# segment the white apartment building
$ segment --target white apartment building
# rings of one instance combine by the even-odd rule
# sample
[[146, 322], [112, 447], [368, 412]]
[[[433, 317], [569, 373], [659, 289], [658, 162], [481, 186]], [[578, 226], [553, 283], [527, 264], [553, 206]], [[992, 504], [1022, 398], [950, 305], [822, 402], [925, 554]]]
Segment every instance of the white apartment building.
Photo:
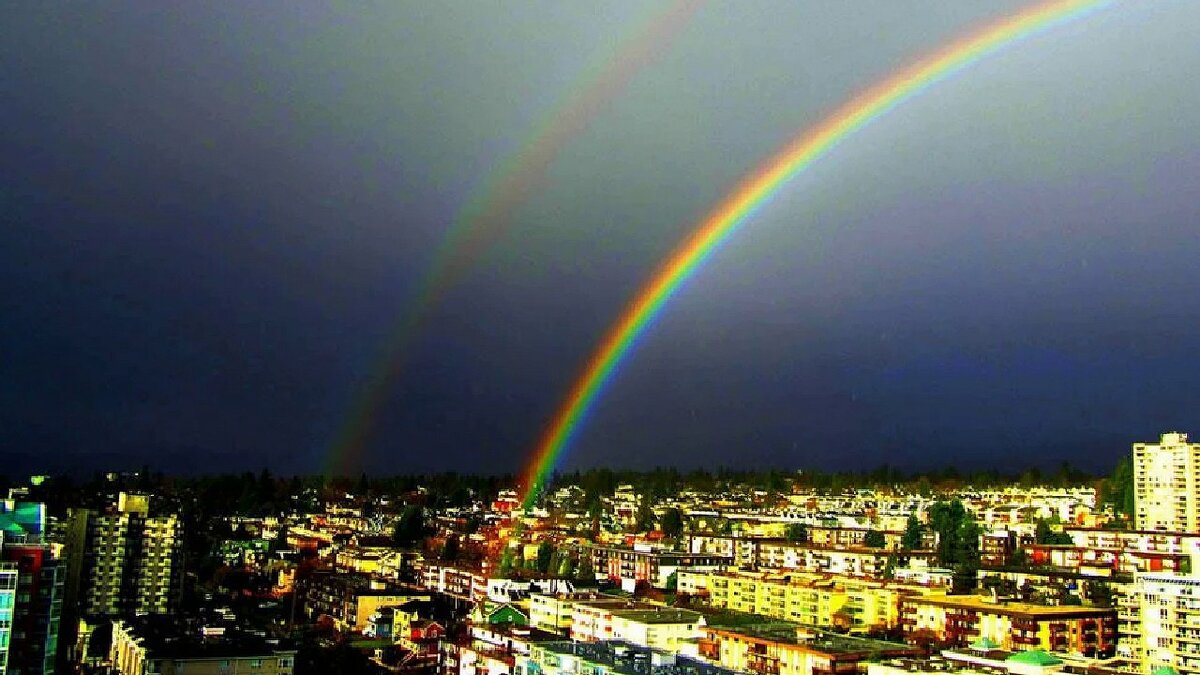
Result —
[[1182, 675], [1200, 675], [1200, 578], [1155, 573], [1139, 575], [1136, 586], [1140, 609], [1142, 643], [1141, 664], [1144, 673], [1152, 673], [1165, 666], [1173, 667]]
[[1159, 443], [1137, 443], [1133, 445], [1133, 462], [1136, 508], [1136, 528], [1143, 530], [1160, 530], [1180, 532], [1196, 532], [1200, 526], [1200, 501], [1196, 498], [1200, 485], [1200, 443], [1188, 443], [1187, 433], [1163, 433]]

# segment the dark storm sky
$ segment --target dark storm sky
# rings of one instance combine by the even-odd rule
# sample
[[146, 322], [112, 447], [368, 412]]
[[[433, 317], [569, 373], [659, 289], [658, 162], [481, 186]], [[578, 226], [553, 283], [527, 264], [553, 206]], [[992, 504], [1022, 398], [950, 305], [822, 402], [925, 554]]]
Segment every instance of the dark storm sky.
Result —
[[[286, 3], [9, 3], [0, 9], [0, 447], [12, 470], [154, 466], [171, 472], [270, 468], [286, 473], [318, 470], [450, 223], [487, 178], [656, 9], [641, 2], [384, 2], [332, 8], [304, 0]], [[571, 466], [732, 465], [857, 468], [877, 465], [998, 467], [1071, 462], [1105, 471], [1130, 443], [1172, 429], [1200, 433], [1200, 293], [1200, 170], [1199, 3], [1165, 0], [1125, 4], [1008, 49], [886, 116], [787, 186], [681, 291], [606, 392], [571, 450]], [[503, 238], [445, 300], [407, 354], [405, 372], [381, 412], [365, 465], [378, 472], [450, 469], [499, 472], [518, 468], [603, 330], [654, 266], [739, 177], [854, 91], [969, 28], [1027, 2], [711, 2], [556, 159]]]

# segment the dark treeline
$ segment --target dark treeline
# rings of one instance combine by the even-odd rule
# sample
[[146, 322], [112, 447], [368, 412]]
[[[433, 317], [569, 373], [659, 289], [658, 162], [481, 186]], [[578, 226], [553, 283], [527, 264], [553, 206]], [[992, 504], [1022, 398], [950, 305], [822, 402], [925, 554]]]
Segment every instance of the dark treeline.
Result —
[[573, 484], [588, 493], [611, 494], [619, 484], [633, 485], [637, 490], [657, 497], [674, 494], [689, 489], [704, 492], [749, 488], [771, 492], [800, 489], [834, 493], [857, 489], [889, 489], [928, 494], [938, 491], [965, 488], [987, 489], [1011, 486], [1033, 487], [1037, 486], [1062, 487], [1094, 486], [1101, 478], [1064, 463], [1055, 471], [1049, 473], [1037, 468], [1011, 472], [993, 470], [962, 472], [952, 466], [936, 471], [911, 472], [887, 465], [864, 471], [831, 472], [818, 470], [744, 470], [725, 467], [713, 470], [699, 469], [684, 472], [673, 468], [658, 468], [648, 471], [616, 470], [602, 468], [554, 474], [549, 490]]
[[[407, 504], [434, 508], [457, 507], [494, 500], [501, 491], [517, 487], [513, 475], [488, 475], [452, 472], [381, 477], [275, 476], [269, 471], [184, 477], [171, 476], [145, 468], [137, 473], [98, 475], [81, 481], [66, 477], [52, 477], [32, 489], [31, 498], [47, 502], [56, 516], [70, 506], [104, 508], [120, 490], [155, 493], [155, 510], [197, 513], [201, 516], [254, 515], [317, 511], [327, 502], [353, 502], [398, 512]], [[1097, 477], [1064, 463], [1053, 473], [1034, 468], [1016, 472], [989, 471], [961, 472], [952, 467], [930, 472], [910, 472], [886, 465], [871, 470], [851, 472], [756, 470], [724, 468], [683, 471], [667, 467], [644, 471], [598, 468], [555, 474], [544, 490], [548, 493], [570, 485], [580, 488], [589, 508], [624, 484], [656, 499], [689, 490], [704, 493], [728, 492], [749, 497], [752, 491], [778, 495], [796, 490], [835, 494], [852, 490], [867, 489], [929, 495], [968, 488], [989, 489], [1011, 486], [1088, 487], [1099, 488], [1101, 500], [1127, 512], [1132, 498], [1132, 473], [1127, 459], [1120, 462], [1110, 477]]]
[[[163, 510], [171, 510], [182, 497], [201, 502], [208, 508], [224, 512], [256, 515], [318, 507], [325, 502], [386, 499], [397, 505], [416, 504], [433, 508], [462, 506], [495, 499], [502, 490], [519, 489], [513, 474], [479, 474], [452, 472], [375, 477], [362, 474], [356, 477], [311, 475], [277, 476], [268, 471], [176, 477], [146, 468], [137, 473], [94, 474], [88, 481], [53, 475], [31, 489], [31, 497], [51, 505], [102, 508], [120, 491], [154, 493]], [[576, 485], [588, 494], [611, 495], [620, 485], [631, 485], [637, 492], [661, 498], [689, 490], [703, 493], [754, 490], [768, 493], [795, 490], [834, 493], [859, 489], [893, 490], [921, 494], [968, 488], [983, 489], [1010, 487], [1099, 487], [1103, 502], [1124, 505], [1132, 502], [1132, 466], [1128, 457], [1121, 459], [1110, 476], [1097, 476], [1064, 462], [1055, 472], [1044, 472], [1037, 468], [1008, 472], [993, 470], [962, 472], [952, 466], [937, 471], [913, 472], [885, 465], [866, 471], [833, 472], [817, 470], [748, 470], [725, 467], [684, 471], [666, 466], [648, 470], [593, 469], [554, 473], [545, 491]], [[6, 477], [0, 476], [0, 489], [13, 485]]]

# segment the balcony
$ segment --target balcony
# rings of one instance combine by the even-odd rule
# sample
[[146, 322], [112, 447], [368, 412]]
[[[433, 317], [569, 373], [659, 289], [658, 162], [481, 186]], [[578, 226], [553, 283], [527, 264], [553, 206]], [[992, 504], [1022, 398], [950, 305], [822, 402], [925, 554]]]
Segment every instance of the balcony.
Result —
[[780, 662], [778, 658], [764, 654], [760, 654], [751, 652], [747, 654], [747, 667], [750, 671], [759, 675], [779, 675], [780, 671]]

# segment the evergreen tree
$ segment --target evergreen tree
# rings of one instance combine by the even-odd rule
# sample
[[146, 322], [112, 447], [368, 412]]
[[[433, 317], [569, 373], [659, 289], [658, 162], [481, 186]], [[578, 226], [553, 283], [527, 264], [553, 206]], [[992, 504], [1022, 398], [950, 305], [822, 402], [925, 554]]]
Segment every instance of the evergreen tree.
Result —
[[581, 554], [580, 560], [577, 566], [575, 575], [577, 581], [584, 584], [591, 585], [596, 582], [596, 578], [590, 556], [586, 551]]
[[441, 554], [441, 558], [446, 561], [452, 562], [458, 560], [460, 544], [457, 536], [449, 536], [445, 542]]
[[535, 561], [535, 568], [538, 572], [547, 573], [551, 570], [551, 560], [555, 553], [555, 546], [548, 540], [544, 540], [539, 544]]
[[882, 577], [887, 580], [892, 580], [895, 576], [895, 570], [898, 563], [897, 556], [894, 551], [888, 556], [882, 573]]
[[569, 555], [562, 555], [557, 572], [557, 577], [565, 579], [570, 579], [576, 577], [573, 557]]
[[808, 541], [809, 537], [807, 525], [803, 523], [791, 523], [786, 527], [785, 536], [790, 541], [803, 543]]
[[919, 518], [914, 513], [909, 516], [907, 521], [905, 530], [901, 540], [901, 549], [907, 551], [912, 551], [920, 549], [923, 541], [923, 531], [924, 527]]
[[864, 536], [863, 545], [870, 548], [884, 548], [886, 545], [886, 537], [881, 531], [873, 530], [868, 530]]
[[641, 495], [639, 499], [635, 519], [635, 532], [647, 532], [654, 528], [655, 521], [655, 515], [651, 506], [651, 500], [649, 496], [645, 495]]
[[407, 548], [411, 547], [425, 537], [424, 511], [420, 506], [410, 505], [405, 507], [393, 530], [393, 539], [396, 547]]
[[1117, 514], [1130, 518], [1134, 512], [1134, 480], [1132, 462], [1130, 455], [1124, 455], [1117, 464], [1111, 476], [1103, 482], [1101, 493], [1101, 503], [1111, 505]]
[[683, 533], [684, 527], [683, 515], [681, 510], [673, 507], [667, 510], [661, 519], [660, 526], [665, 536], [672, 538], [677, 538]]
[[515, 569], [515, 555], [513, 547], [509, 546], [505, 546], [501, 554], [501, 558], [498, 568], [500, 578], [511, 578]]

